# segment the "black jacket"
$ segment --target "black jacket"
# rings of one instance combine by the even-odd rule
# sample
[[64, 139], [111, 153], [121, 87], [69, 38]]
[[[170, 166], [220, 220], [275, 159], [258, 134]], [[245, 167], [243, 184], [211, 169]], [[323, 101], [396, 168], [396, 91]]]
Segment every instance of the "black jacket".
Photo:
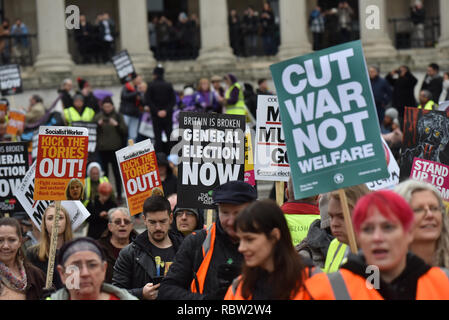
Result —
[[395, 80], [391, 74], [386, 75], [386, 79], [390, 84], [393, 88], [393, 96], [392, 101], [393, 105], [399, 112], [400, 117], [403, 118], [404, 112], [404, 107], [417, 107], [416, 100], [414, 94], [414, 89], [417, 83], [417, 79], [408, 71], [404, 76], [396, 79]]
[[431, 78], [428, 76], [426, 76], [422, 85], [421, 90], [427, 90], [431, 92], [432, 94], [432, 100], [437, 103], [438, 103], [439, 98], [443, 89], [443, 78], [440, 76], [436, 76], [438, 77]]
[[73, 98], [70, 94], [70, 93], [65, 90], [60, 89], [59, 91], [58, 89], [58, 94], [60, 94], [62, 95], [61, 99], [63, 106], [63, 108], [71, 108], [69, 107], [73, 106]]
[[139, 111], [140, 99], [140, 93], [136, 89], [130, 81], [123, 86], [121, 93], [121, 98], [119, 112], [124, 115], [135, 117], [139, 117], [140, 113]]
[[[216, 236], [213, 254], [204, 284], [204, 294], [196, 293], [192, 293], [190, 289], [191, 284], [203, 260], [202, 246], [207, 234], [206, 230], [202, 230], [195, 234], [192, 234], [186, 237], [176, 255], [175, 259], [161, 285], [159, 291], [158, 300], [202, 300], [214, 297], [221, 288], [219, 273], [220, 267], [232, 261], [232, 265], [240, 268], [243, 261], [243, 257], [238, 251], [238, 243], [233, 243], [229, 237], [221, 227], [219, 220], [217, 220]], [[239, 272], [234, 277], [238, 276]]]
[[[118, 258], [113, 268], [112, 284], [120, 288], [128, 289], [128, 292], [140, 299], [143, 299], [143, 288], [147, 283], [151, 283], [156, 275], [156, 264], [153, 256], [151, 252], [151, 248], [148, 237], [148, 232], [145, 231], [136, 237], [136, 239], [126, 247], [121, 250]], [[169, 236], [176, 252], [179, 248], [183, 239], [177, 234], [169, 230]]]
[[167, 82], [161, 78], [159, 78], [149, 83], [148, 88], [145, 94], [144, 99], [144, 105], [148, 106], [150, 107], [150, 111], [154, 119], [158, 118], [157, 113], [161, 110], [166, 110], [168, 115], [167, 115], [171, 120], [171, 115], [173, 111], [173, 108], [176, 103], [176, 97], [175, 92], [171, 83]]
[[[380, 277], [378, 293], [386, 300], [416, 300], [417, 284], [420, 277], [429, 271], [431, 267], [418, 257], [411, 253], [407, 253], [406, 267], [400, 275], [390, 283], [386, 283]], [[366, 271], [368, 267], [362, 254], [356, 255], [350, 254], [346, 263], [340, 267], [342, 269], [346, 269], [364, 278], [371, 277], [372, 273]]]
[[105, 218], [100, 217], [100, 212], [104, 211], [108, 212], [111, 209], [117, 207], [117, 203], [110, 197], [104, 204], [99, 201], [99, 195], [95, 195], [94, 201], [89, 201], [89, 204], [87, 205], [87, 209], [91, 215], [87, 219], [88, 224], [89, 222], [89, 227], [88, 231], [87, 236], [97, 240], [101, 237], [102, 233], [107, 229], [108, 219], [107, 215]]
[[[198, 232], [204, 229], [204, 213], [203, 209], [198, 209], [199, 213], [199, 216], [197, 220], [197, 224], [194, 230], [196, 231], [194, 232]], [[176, 222], [176, 218], [177, 217], [173, 216], [173, 221], [171, 225], [171, 230], [172, 230], [180, 235], [184, 238], [185, 238], [184, 234], [180, 231], [178, 230]], [[178, 207], [176, 205], [173, 211], [174, 213]]]

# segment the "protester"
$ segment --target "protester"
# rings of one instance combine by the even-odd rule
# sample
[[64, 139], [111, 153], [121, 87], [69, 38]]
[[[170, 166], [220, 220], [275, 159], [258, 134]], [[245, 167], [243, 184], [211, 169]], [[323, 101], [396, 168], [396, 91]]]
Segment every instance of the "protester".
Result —
[[164, 68], [159, 65], [153, 71], [153, 80], [149, 85], [145, 97], [145, 105], [149, 106], [153, 121], [153, 126], [155, 137], [155, 150], [158, 152], [165, 152], [166, 154], [170, 153], [170, 142], [169, 140], [166, 147], [162, 140], [162, 132], [165, 132], [167, 139], [170, 140], [172, 129], [172, 121], [173, 107], [175, 106], [176, 100], [175, 92], [171, 83], [164, 80]]
[[270, 91], [268, 86], [268, 82], [267, 79], [263, 78], [260, 78], [258, 81], [258, 87], [256, 90], [256, 94], [259, 95], [273, 95], [273, 92]]
[[403, 138], [403, 134], [400, 128], [401, 127], [398, 119], [397, 118], [392, 121], [391, 128], [392, 131], [390, 133], [382, 134], [382, 136], [385, 141], [391, 150], [396, 159], [399, 157], [399, 150], [402, 145]]
[[233, 49], [233, 53], [237, 56], [242, 56], [244, 52], [243, 49], [243, 41], [242, 32], [241, 28], [242, 28], [241, 22], [237, 12], [235, 9], [231, 9], [228, 16], [229, 33], [230, 43], [231, 48]]
[[311, 33], [312, 31], [313, 39], [313, 50], [316, 51], [322, 49], [322, 45], [323, 37], [325, 29], [325, 19], [320, 6], [316, 6], [314, 10], [311, 13], [309, 17], [309, 26]]
[[87, 64], [91, 62], [92, 49], [95, 34], [94, 27], [86, 20], [86, 16], [82, 13], [79, 17], [79, 28], [74, 30], [74, 35], [75, 41], [77, 45], [78, 51], [81, 57], [81, 63]]
[[385, 113], [384, 118], [380, 126], [381, 134], [386, 134], [392, 132], [393, 128], [392, 130], [393, 121], [396, 119], [398, 119], [399, 114], [397, 110], [394, 108], [390, 108], [385, 111]]
[[93, 201], [89, 202], [87, 209], [90, 213], [90, 215], [87, 220], [89, 227], [88, 231], [87, 236], [96, 240], [100, 238], [103, 232], [107, 229], [108, 223], [108, 211], [113, 208], [117, 207], [117, 203], [113, 198], [113, 192], [112, 185], [108, 182], [102, 182], [98, 187], [98, 194], [94, 197]]
[[40, 95], [35, 94], [30, 97], [29, 102], [30, 103], [27, 111], [25, 115], [25, 122], [26, 124], [30, 124], [40, 120], [44, 117], [46, 110], [43, 104], [43, 100]]
[[302, 242], [298, 244], [295, 248], [302, 257], [312, 260], [314, 265], [320, 268], [324, 268], [324, 266], [328, 249], [331, 242], [334, 238], [331, 231], [330, 224], [331, 219], [328, 214], [328, 194], [322, 194], [319, 201], [320, 218], [311, 223], [306, 238], [304, 238]]
[[83, 95], [84, 99], [84, 104], [89, 107], [93, 109], [96, 114], [100, 111], [98, 100], [94, 95], [90, 83], [84, 79], [78, 77], [77, 80], [79, 87], [80, 93]]
[[160, 179], [162, 183], [162, 187], [165, 195], [167, 197], [173, 194], [177, 193], [177, 186], [178, 182], [177, 178], [173, 173], [173, 171], [170, 165], [166, 154], [162, 152], [158, 152], [156, 155]]
[[249, 83], [245, 82], [243, 85], [244, 89], [244, 103], [248, 110], [252, 115], [255, 119], [257, 116], [257, 95], [254, 90], [253, 86]]
[[255, 56], [257, 53], [258, 40], [259, 20], [259, 16], [258, 12], [254, 10], [253, 6], [248, 6], [244, 13], [242, 21], [242, 31], [244, 38], [245, 56]]
[[115, 51], [115, 38], [116, 34], [115, 27], [115, 22], [110, 18], [108, 13], [103, 13], [101, 20], [98, 26], [99, 30], [99, 35], [101, 42], [102, 53], [103, 63], [110, 62], [111, 58]]
[[190, 208], [183, 208], [177, 207], [174, 211], [174, 220], [172, 224], [172, 229], [178, 231], [184, 238], [191, 234], [194, 230], [200, 230], [204, 229], [204, 218], [202, 209]]
[[[50, 204], [45, 210], [42, 219], [39, 243], [38, 244], [27, 249], [26, 254], [28, 261], [41, 270], [46, 274], [48, 270], [48, 263], [51, 239], [51, 235], [56, 213], [56, 208], [54, 204]], [[66, 209], [62, 205], [61, 208], [59, 218], [56, 251], [56, 255], [64, 243], [72, 240], [73, 236], [72, 227], [70, 217]], [[61, 288], [63, 285], [55, 266], [53, 276], [52, 284], [57, 289]]]
[[354, 15], [354, 11], [348, 3], [347, 1], [340, 1], [338, 7], [338, 28], [340, 36], [340, 42], [343, 43], [347, 42], [351, 40], [352, 20], [352, 19]]
[[40, 237], [41, 233], [40, 230], [36, 227], [35, 223], [31, 222], [31, 227], [32, 229], [26, 232], [24, 236], [22, 248], [23, 248], [25, 253], [28, 249], [29, 248], [36, 245], [40, 242]]
[[319, 216], [320, 212], [318, 207], [317, 196], [310, 197], [296, 200], [294, 194], [294, 189], [292, 177], [290, 177], [285, 191], [288, 201], [281, 206], [281, 210], [283, 211], [294, 246], [298, 245], [307, 235], [310, 226]]
[[22, 22], [20, 18], [18, 18], [11, 28], [10, 34], [13, 38], [12, 55], [18, 64], [24, 64], [27, 54], [27, 50], [29, 50], [29, 41], [28, 36], [29, 32], [27, 26]]
[[93, 201], [95, 197], [98, 193], [98, 188], [100, 184], [104, 182], [108, 182], [108, 178], [102, 175], [102, 172], [100, 164], [96, 162], [90, 162], [87, 167], [87, 175], [85, 181], [85, 191], [84, 200], [83, 204], [87, 207], [89, 202]]
[[[340, 266], [346, 262], [347, 257], [350, 252], [348, 233], [345, 223], [341, 203], [340, 196], [338, 191], [334, 191], [329, 194], [328, 213], [331, 219], [330, 227], [331, 227], [332, 234], [335, 238], [330, 243], [326, 257], [325, 264], [323, 271], [327, 273], [334, 272], [338, 270]], [[343, 189], [345, 193], [350, 214], [352, 214], [357, 202], [361, 197], [369, 192], [369, 190], [365, 184], [362, 184]]]
[[222, 78], [216, 75], [215, 75], [211, 77], [212, 89], [214, 93], [214, 95], [219, 105], [217, 112], [218, 113], [222, 113], [223, 111], [223, 105], [225, 94], [225, 90], [221, 85]]
[[432, 93], [428, 90], [421, 90], [419, 96], [419, 102], [418, 109], [431, 110], [437, 110], [438, 108], [438, 104], [433, 101], [433, 97]]
[[61, 100], [63, 105], [63, 109], [72, 107], [74, 102], [73, 103], [73, 98], [71, 94], [70, 93], [73, 87], [73, 83], [71, 79], [68, 78], [63, 80], [61, 87], [58, 91], [58, 94], [61, 95]]
[[[422, 85], [421, 90], [429, 90], [432, 95], [432, 99], [438, 99], [440, 96], [443, 89], [443, 79], [439, 74], [440, 69], [439, 65], [435, 63], [432, 63], [428, 66], [426, 76], [424, 80]], [[434, 101], [437, 103], [440, 101]]]
[[[104, 283], [107, 267], [107, 263], [101, 248], [95, 241], [87, 237], [81, 237], [65, 244], [61, 249], [58, 259], [58, 271], [61, 278], [65, 282], [65, 287], [52, 294], [47, 300], [137, 300], [137, 298], [128, 293], [126, 290], [118, 288], [110, 284]], [[73, 277], [73, 272], [78, 272], [79, 277]], [[77, 278], [80, 283], [75, 283]]]
[[72, 122], [82, 121], [87, 122], [92, 122], [95, 115], [95, 111], [91, 108], [85, 105], [84, 101], [84, 97], [81, 93], [76, 93], [73, 99], [73, 106], [68, 108], [64, 109], [64, 120], [67, 126], [71, 126]]
[[165, 197], [157, 195], [146, 199], [143, 206], [143, 211], [144, 219], [148, 232], [144, 232], [137, 236], [133, 242], [121, 250], [118, 258], [114, 266], [112, 283], [120, 288], [124, 288], [140, 299], [151, 300], [155, 300], [158, 296], [159, 282], [168, 272], [177, 251], [182, 241], [182, 237], [171, 230], [170, 227], [173, 218], [171, 213], [170, 204]]
[[311, 271], [307, 269], [300, 256], [295, 252], [286, 221], [282, 212], [275, 202], [268, 200], [253, 203], [244, 209], [238, 216], [235, 222], [237, 234], [240, 241], [238, 251], [244, 256], [244, 263], [241, 276], [234, 280], [226, 295], [224, 300], [290, 300], [303, 299], [303, 283]]
[[379, 123], [382, 123], [387, 105], [389, 105], [391, 101], [392, 95], [392, 90], [388, 82], [384, 78], [380, 77], [379, 68], [375, 66], [371, 66], [369, 69], [369, 75], [374, 98], [378, 115]]
[[138, 234], [133, 228], [134, 218], [130, 217], [129, 210], [124, 207], [118, 207], [108, 210], [108, 227], [98, 241], [104, 252], [107, 263], [107, 270], [105, 279], [105, 283], [112, 283], [113, 272], [113, 268], [121, 250], [134, 240]]
[[226, 111], [226, 114], [246, 115], [246, 111], [245, 106], [243, 90], [241, 86], [236, 77], [232, 74], [228, 74], [224, 77], [227, 87], [225, 94], [225, 98], [224, 103]]
[[27, 261], [21, 249], [22, 241], [22, 236], [19, 223], [16, 219], [7, 217], [8, 218], [0, 218], [0, 300], [37, 300], [41, 298], [43, 293], [43, 288], [45, 285], [45, 276], [42, 271], [35, 267]]
[[404, 119], [404, 107], [415, 107], [417, 106], [415, 97], [414, 93], [414, 89], [417, 83], [416, 77], [412, 74], [407, 66], [400, 66], [399, 69], [391, 71], [385, 78], [393, 88], [392, 99], [392, 106], [398, 110], [400, 119]]
[[445, 72], [443, 76], [443, 89], [438, 102], [442, 102], [449, 101], [449, 72]]
[[441, 197], [440, 191], [433, 186], [425, 182], [419, 181], [409, 180], [403, 182], [395, 187], [395, 191], [403, 197], [409, 204], [415, 214], [415, 226], [413, 230], [413, 240], [410, 246], [410, 251], [419, 257], [430, 266], [435, 266], [449, 268], [449, 218], [446, 212], [445, 206]]
[[10, 24], [8, 19], [4, 18], [1, 25], [0, 26], [0, 63], [5, 65], [10, 63], [10, 40], [7, 38], [10, 34]]
[[125, 141], [128, 135], [128, 129], [123, 116], [115, 111], [112, 99], [109, 97], [105, 97], [102, 103], [101, 110], [94, 118], [94, 122], [98, 123], [97, 132], [97, 145], [96, 149], [98, 152], [105, 177], [109, 177], [109, 164], [111, 164], [114, 176], [117, 198], [118, 203], [122, 201], [122, 186], [120, 173], [117, 161], [116, 160], [115, 152], [128, 144]]
[[81, 200], [81, 202], [84, 198], [84, 186], [82, 182], [78, 179], [76, 178], [72, 178], [67, 185], [65, 192], [66, 199], [69, 200]]
[[199, 80], [197, 90], [194, 95], [194, 100], [196, 105], [198, 109], [204, 112], [216, 112], [220, 110], [220, 106], [216, 97], [211, 89], [211, 86], [207, 78], [203, 78]]
[[414, 5], [411, 8], [411, 20], [414, 26], [412, 34], [412, 47], [420, 48], [425, 46], [425, 19], [426, 13], [421, 0], [416, 0]]
[[[352, 218], [358, 243], [361, 250], [357, 255], [350, 255], [347, 263], [343, 265], [337, 273], [327, 275], [323, 273], [317, 274], [306, 281], [305, 285], [310, 298], [316, 300], [438, 300], [449, 299], [449, 284], [448, 271], [437, 267], [428, 266], [418, 257], [407, 251], [413, 239], [413, 224], [414, 216], [413, 212], [405, 200], [393, 191], [381, 190], [364, 196], [358, 201]], [[367, 272], [369, 266], [377, 267], [379, 277], [373, 277], [371, 272]]]
[[229, 286], [234, 278], [240, 273], [240, 268], [243, 257], [238, 251], [238, 239], [235, 229], [234, 223], [238, 213], [257, 198], [257, 193], [253, 186], [241, 181], [230, 181], [214, 189], [212, 196], [214, 203], [218, 205], [218, 219], [206, 230], [202, 230], [186, 238], [183, 242], [168, 273], [162, 282], [159, 292], [159, 300], [202, 300], [206, 299], [219, 300], [223, 299]]
[[273, 10], [270, 5], [269, 1], [264, 1], [262, 10], [260, 16], [260, 26], [263, 43], [264, 53], [267, 57], [275, 54], [276, 49], [274, 35], [275, 37], [275, 19]]
[[121, 94], [121, 98], [119, 111], [123, 116], [126, 124], [128, 128], [128, 139], [133, 139], [131, 140], [136, 141], [138, 133], [138, 127], [139, 123], [140, 113], [139, 107], [141, 103], [139, 93], [137, 89], [139, 85], [142, 81], [142, 77], [136, 74], [132, 76], [132, 80], [128, 82], [122, 87]]

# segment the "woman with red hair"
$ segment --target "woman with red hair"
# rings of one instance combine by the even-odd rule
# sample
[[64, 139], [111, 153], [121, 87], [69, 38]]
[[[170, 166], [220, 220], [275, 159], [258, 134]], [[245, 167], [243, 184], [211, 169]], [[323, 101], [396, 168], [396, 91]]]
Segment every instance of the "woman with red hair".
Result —
[[408, 251], [409, 246], [413, 239], [413, 229], [414, 213], [405, 200], [393, 191], [383, 190], [364, 195], [358, 202], [354, 210], [352, 218], [357, 239], [361, 252], [356, 255], [349, 255], [347, 263], [342, 266], [339, 271], [327, 275], [323, 273], [318, 274], [306, 281], [305, 285], [312, 299], [361, 300], [434, 300], [449, 299], [449, 273], [447, 269], [429, 266], [422, 260]]

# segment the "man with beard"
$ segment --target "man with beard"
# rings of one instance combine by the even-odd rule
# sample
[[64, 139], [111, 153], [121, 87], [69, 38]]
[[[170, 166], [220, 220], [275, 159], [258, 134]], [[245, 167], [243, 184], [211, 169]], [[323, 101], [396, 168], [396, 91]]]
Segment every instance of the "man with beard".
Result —
[[113, 269], [113, 275], [112, 282], [115, 286], [128, 289], [129, 292], [140, 299], [151, 300], [155, 300], [158, 295], [159, 283], [168, 271], [182, 240], [181, 236], [169, 230], [173, 219], [171, 212], [171, 207], [169, 202], [164, 196], [150, 196], [144, 203], [143, 208], [144, 221], [147, 228], [148, 232], [144, 232], [137, 236], [135, 240], [126, 247], [121, 250]]

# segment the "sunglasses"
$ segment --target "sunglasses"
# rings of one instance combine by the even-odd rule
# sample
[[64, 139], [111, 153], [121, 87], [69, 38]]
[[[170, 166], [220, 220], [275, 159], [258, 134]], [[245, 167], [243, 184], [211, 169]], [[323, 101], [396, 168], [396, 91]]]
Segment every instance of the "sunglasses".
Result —
[[113, 221], [114, 224], [118, 226], [122, 224], [122, 223], [126, 225], [132, 224], [131, 223], [131, 221], [127, 219], [117, 219]]

